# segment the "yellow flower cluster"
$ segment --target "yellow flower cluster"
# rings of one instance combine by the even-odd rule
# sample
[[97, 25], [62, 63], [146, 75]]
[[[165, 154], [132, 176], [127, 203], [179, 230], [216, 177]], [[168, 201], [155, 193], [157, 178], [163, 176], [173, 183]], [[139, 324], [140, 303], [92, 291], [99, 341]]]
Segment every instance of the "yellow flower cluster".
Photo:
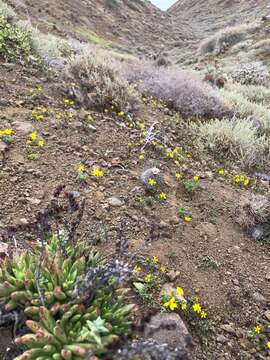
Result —
[[165, 201], [167, 198], [167, 197], [166, 193], [162, 192], [159, 194], [159, 198], [161, 201]]
[[40, 108], [35, 109], [32, 111], [32, 115], [35, 120], [40, 121], [44, 120], [44, 116], [48, 115], [48, 109], [44, 107], [42, 107]]
[[7, 129], [0, 130], [0, 137], [3, 137], [10, 136], [14, 133], [13, 129], [9, 128], [5, 128]]
[[66, 99], [63, 100], [64, 104], [68, 106], [73, 106], [74, 105], [74, 101], [66, 98]]
[[78, 173], [82, 173], [86, 171], [84, 170], [86, 170], [84, 165], [80, 164], [77, 169], [77, 170]]
[[148, 180], [148, 185], [152, 187], [153, 187], [157, 185], [157, 181], [155, 179], [151, 178]]
[[42, 147], [46, 144], [45, 140], [41, 139], [38, 139], [38, 135], [37, 132], [31, 132], [29, 135], [29, 141], [28, 139], [26, 143], [29, 144], [29, 143], [33, 144], [33, 143], [38, 146], [41, 147]]
[[104, 176], [104, 171], [98, 168], [94, 168], [91, 172], [91, 175], [96, 178], [100, 178]]
[[235, 175], [233, 178], [234, 183], [240, 186], [246, 187], [250, 185], [250, 180], [252, 180], [248, 177], [244, 175]]

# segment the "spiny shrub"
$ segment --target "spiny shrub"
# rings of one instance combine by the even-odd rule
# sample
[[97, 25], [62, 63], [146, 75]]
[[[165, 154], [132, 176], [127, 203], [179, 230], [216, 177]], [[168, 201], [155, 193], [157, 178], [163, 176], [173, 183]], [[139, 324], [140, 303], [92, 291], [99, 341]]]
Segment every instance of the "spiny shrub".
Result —
[[241, 26], [230, 27], [223, 29], [212, 36], [202, 41], [199, 47], [198, 51], [200, 55], [204, 55], [210, 53], [220, 54], [224, 52], [231, 47], [236, 44], [245, 39], [248, 34], [249, 28], [250, 30], [250, 25], [239, 25]]
[[185, 117], [204, 117], [208, 118], [215, 117], [219, 118], [225, 116], [226, 110], [215, 95], [215, 91], [208, 85], [202, 82], [199, 77], [192, 73], [187, 71], [179, 71], [174, 69], [158, 68], [152, 68], [148, 66], [138, 71], [135, 65], [130, 71], [135, 73], [133, 74], [127, 73], [128, 80], [138, 80], [138, 90], [145, 95], [150, 95], [162, 101], [166, 102], [168, 106], [178, 111]]
[[195, 124], [193, 128], [196, 133], [199, 145], [208, 150], [216, 156], [225, 160], [233, 160], [241, 164], [241, 166], [250, 167], [261, 164], [269, 153], [269, 145], [265, 136], [259, 136], [255, 127], [252, 121], [248, 119], [236, 119], [238, 118], [228, 119], [225, 118], [220, 120], [216, 119], [206, 123]]
[[267, 66], [264, 65], [260, 62], [250, 62], [252, 63], [241, 64], [233, 71], [231, 75], [234, 81], [244, 85], [262, 85], [266, 84], [267, 81], [269, 76], [269, 72]]
[[[78, 55], [72, 58], [66, 67], [66, 74], [69, 79], [79, 87], [75, 91], [72, 90], [74, 98], [78, 101], [83, 102], [86, 107], [102, 109], [112, 106], [119, 111], [128, 111], [134, 109], [136, 106], [137, 100], [137, 96], [133, 88], [124, 80], [118, 77], [111, 67], [104, 62], [100, 61], [94, 54], [88, 55], [82, 54], [84, 55]], [[77, 98], [76, 92], [80, 94], [80, 99]]]
[[63, 232], [57, 236], [53, 236], [47, 245], [34, 253], [23, 253], [13, 260], [6, 260], [2, 266], [0, 276], [0, 298], [6, 301], [6, 311], [23, 307], [25, 315], [29, 319], [25, 322], [30, 332], [15, 340], [17, 344], [24, 345], [29, 349], [19, 356], [15, 360], [46, 359], [71, 359], [83, 358], [88, 359], [93, 355], [101, 356], [107, 352], [107, 346], [117, 341], [121, 335], [128, 334], [131, 325], [130, 314], [134, 306], [124, 304], [123, 300], [128, 290], [122, 287], [123, 283], [132, 272], [129, 268], [120, 262], [106, 263], [82, 244], [78, 245], [69, 239]]
[[0, 15], [0, 57], [6, 61], [11, 62], [30, 62], [32, 53], [32, 47], [31, 34], [27, 31], [22, 30], [6, 18]]

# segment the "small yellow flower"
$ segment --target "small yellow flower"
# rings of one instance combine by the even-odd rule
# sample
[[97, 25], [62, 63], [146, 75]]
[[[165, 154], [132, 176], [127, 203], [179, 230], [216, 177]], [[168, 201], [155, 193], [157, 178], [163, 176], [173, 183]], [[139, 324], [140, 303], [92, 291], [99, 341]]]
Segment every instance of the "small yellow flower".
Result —
[[192, 307], [194, 311], [194, 312], [199, 313], [201, 313], [201, 307], [199, 303], [195, 303], [195, 305], [194, 303]]
[[187, 308], [187, 304], [186, 303], [182, 303], [181, 306], [181, 308], [184, 312]]
[[36, 132], [33, 132], [29, 134], [29, 138], [33, 141], [37, 139], [37, 135], [38, 136]]
[[270, 342], [269, 340], [266, 344], [267, 348], [270, 349]]
[[259, 325], [258, 324], [255, 328], [255, 332], [256, 334], [260, 334], [262, 330], [261, 326]]
[[157, 183], [158, 182], [154, 179], [150, 178], [148, 181], [148, 185], [151, 186], [155, 186]]
[[70, 104], [70, 100], [69, 99], [65, 99], [63, 100], [64, 104], [69, 105]]
[[44, 116], [42, 115], [37, 115], [36, 118], [36, 120], [40, 121], [44, 120]]
[[176, 172], [175, 175], [176, 179], [178, 180], [182, 178], [182, 174], [180, 172]]
[[13, 134], [13, 130], [10, 128], [8, 128], [4, 130], [4, 135], [12, 135]]
[[158, 264], [159, 261], [157, 256], [153, 256], [152, 261], [153, 264]]
[[110, 111], [107, 109], [105, 109], [104, 112], [107, 113]]
[[139, 157], [140, 160], [144, 160], [145, 157], [144, 154], [140, 154]]
[[138, 273], [141, 272], [142, 269], [141, 268], [139, 265], [135, 265], [134, 269], [133, 270], [134, 273]]
[[177, 294], [182, 297], [184, 296], [184, 292], [183, 288], [179, 287], [177, 287], [176, 290]]
[[94, 177], [99, 178], [104, 176], [104, 174], [103, 170], [99, 169], [100, 168], [96, 168], [91, 171], [91, 175]]
[[55, 117], [57, 120], [61, 119], [61, 114], [57, 113], [55, 116]]
[[47, 113], [48, 110], [46, 109], [48, 108], [42, 107], [40, 110], [41, 113]]
[[248, 178], [246, 178], [243, 183], [243, 186], [246, 187], [249, 185], [250, 181], [250, 179]]
[[200, 315], [202, 319], [205, 319], [207, 317], [207, 313], [205, 311], [201, 311]]
[[166, 193], [162, 192], [159, 194], [159, 199], [163, 201], [167, 199], [167, 197]]
[[80, 164], [77, 170], [79, 172], [85, 172], [85, 166], [81, 164], [81, 166]]
[[177, 305], [175, 297], [172, 297], [170, 300], [163, 304], [164, 309], [165, 308], [169, 308], [172, 312], [173, 311], [178, 308], [178, 303]]
[[147, 282], [151, 282], [153, 280], [153, 276], [150, 274], [144, 276], [144, 280]]
[[37, 144], [39, 144], [37, 145], [41, 147], [45, 145], [45, 141], [43, 140], [39, 140]]
[[194, 176], [193, 178], [194, 182], [198, 182], [199, 180], [199, 176]]
[[174, 157], [174, 153], [172, 151], [168, 151], [167, 150], [166, 155], [168, 158], [173, 158]]
[[224, 176], [225, 172], [225, 170], [224, 169], [220, 169], [219, 168], [218, 173], [220, 176]]
[[185, 222], [191, 222], [192, 218], [189, 216], [185, 216], [184, 219]]
[[166, 271], [166, 270], [165, 266], [161, 265], [163, 266], [160, 266], [159, 270], [161, 273], [165, 273]]
[[126, 114], [122, 111], [120, 111], [118, 114], [118, 116], [122, 117]]

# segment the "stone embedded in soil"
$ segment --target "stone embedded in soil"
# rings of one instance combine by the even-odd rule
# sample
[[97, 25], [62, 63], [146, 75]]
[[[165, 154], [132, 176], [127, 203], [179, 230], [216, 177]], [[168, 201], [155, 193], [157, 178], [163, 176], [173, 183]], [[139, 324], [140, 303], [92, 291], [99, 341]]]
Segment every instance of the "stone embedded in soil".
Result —
[[5, 152], [7, 150], [8, 146], [7, 145], [4, 141], [0, 140], [0, 154]]
[[29, 122], [24, 121], [20, 121], [16, 120], [12, 122], [14, 123], [13, 124], [16, 129], [21, 131], [26, 134], [27, 134], [34, 131], [35, 130], [33, 124]]
[[269, 281], [270, 281], [270, 272], [266, 274], [265, 279]]
[[267, 310], [264, 314], [264, 315], [269, 322], [270, 320], [270, 310]]
[[151, 338], [157, 341], [161, 344], [167, 344], [171, 346], [181, 348], [190, 351], [192, 346], [192, 338], [186, 326], [181, 318], [178, 314], [174, 313], [161, 313], [152, 317], [149, 323], [145, 326], [144, 337], [147, 339]]
[[116, 197], [112, 197], [108, 199], [108, 204], [112, 206], [113, 207], [120, 207], [124, 204], [123, 203], [119, 198]]
[[257, 303], [262, 305], [266, 305], [267, 301], [265, 298], [262, 294], [258, 292], [254, 292], [252, 295], [253, 300]]
[[0, 242], [0, 255], [6, 254], [8, 250], [9, 245], [6, 243]]
[[226, 332], [231, 334], [235, 334], [236, 330], [234, 325], [232, 323], [230, 324], [224, 324], [219, 327]]
[[168, 277], [171, 281], [175, 281], [180, 275], [180, 271], [170, 270], [172, 271], [169, 271], [167, 275]]
[[205, 223], [201, 223], [198, 228], [199, 231], [201, 236], [207, 236], [209, 238], [215, 238], [217, 235], [217, 229], [216, 225], [213, 224], [208, 222], [203, 222]]
[[168, 295], [173, 294], [174, 297], [180, 302], [186, 302], [185, 298], [177, 293], [176, 290], [176, 288], [172, 285], [174, 284], [169, 283], [165, 283], [162, 288], [160, 293], [160, 297], [162, 297], [164, 295]]
[[218, 341], [216, 342], [222, 343], [226, 343], [227, 342], [227, 338], [223, 335], [222, 334], [218, 335], [216, 339]]

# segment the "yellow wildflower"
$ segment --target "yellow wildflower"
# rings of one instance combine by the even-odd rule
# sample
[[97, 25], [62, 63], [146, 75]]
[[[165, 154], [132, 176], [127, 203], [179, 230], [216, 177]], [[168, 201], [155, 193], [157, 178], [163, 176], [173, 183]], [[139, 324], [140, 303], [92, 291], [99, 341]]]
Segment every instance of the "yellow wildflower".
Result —
[[166, 270], [165, 266], [161, 265], [163, 266], [160, 266], [159, 270], [161, 273], [165, 273], [166, 271]]
[[120, 111], [118, 114], [118, 116], [122, 117], [126, 114], [122, 111]]
[[184, 296], [184, 292], [183, 288], [179, 287], [177, 287], [176, 290], [177, 294], [182, 297]]
[[157, 183], [158, 182], [154, 179], [150, 178], [148, 181], [148, 185], [151, 186], [155, 186]]
[[185, 222], [191, 222], [191, 220], [192, 220], [190, 216], [185, 216], [184, 219]]
[[182, 174], [180, 172], [176, 172], [175, 175], [176, 179], [178, 180], [182, 178]]
[[175, 297], [172, 297], [171, 299], [163, 304], [163, 307], [167, 309], [168, 308], [172, 311], [173, 311], [178, 308], [178, 305], [177, 305]]
[[201, 313], [201, 307], [199, 303], [195, 303], [194, 305], [193, 303], [192, 309], [193, 307], [194, 312]]
[[33, 132], [29, 134], [29, 138], [33, 141], [37, 139], [37, 133], [35, 132]]
[[181, 306], [181, 308], [184, 312], [187, 308], [187, 304], [186, 303], [182, 303]]
[[269, 340], [266, 344], [267, 348], [270, 349], [270, 342]]
[[79, 172], [85, 172], [85, 166], [81, 164], [81, 166], [80, 164], [77, 170]]
[[166, 200], [167, 198], [167, 197], [166, 193], [162, 192], [159, 194], [159, 199], [162, 200]]
[[262, 330], [261, 326], [259, 325], [258, 324], [255, 328], [255, 332], [256, 334], [260, 334]]
[[172, 151], [168, 151], [167, 150], [166, 155], [168, 158], [173, 158], [174, 157], [174, 153]]
[[138, 273], [141, 272], [142, 269], [141, 268], [139, 265], [135, 265], [134, 269], [133, 270], [134, 273]]
[[225, 172], [225, 170], [224, 169], [220, 169], [219, 168], [218, 173], [220, 176], [224, 176]]
[[199, 180], [199, 176], [194, 176], [193, 178], [194, 182], [198, 182]]
[[151, 282], [153, 280], [153, 276], [150, 274], [146, 275], [145, 274], [144, 280], [147, 282]]
[[55, 117], [57, 120], [61, 119], [61, 113], [60, 115], [59, 113], [55, 115]]
[[36, 120], [40, 121], [39, 120], [41, 121], [44, 120], [44, 116], [42, 115], [37, 115], [36, 118]]
[[139, 157], [140, 160], [144, 160], [145, 157], [144, 154], [140, 154]]
[[41, 147], [45, 145], [45, 141], [43, 140], [39, 140], [37, 144], [39, 144], [37, 145]]
[[207, 315], [205, 311], [201, 311], [200, 315], [202, 319], [204, 319], [208, 316]]
[[250, 181], [250, 179], [248, 178], [246, 178], [243, 183], [243, 186], [246, 187], [249, 185]]
[[13, 134], [13, 130], [10, 128], [8, 128], [4, 130], [4, 135], [12, 135]]
[[40, 110], [41, 113], [47, 113], [48, 110], [46, 109], [48, 108], [42, 107]]
[[91, 171], [91, 175], [94, 177], [99, 178], [104, 176], [104, 174], [103, 170], [99, 169], [100, 168], [96, 168]]
[[153, 264], [157, 264], [159, 261], [157, 256], [153, 256], [152, 261]]

